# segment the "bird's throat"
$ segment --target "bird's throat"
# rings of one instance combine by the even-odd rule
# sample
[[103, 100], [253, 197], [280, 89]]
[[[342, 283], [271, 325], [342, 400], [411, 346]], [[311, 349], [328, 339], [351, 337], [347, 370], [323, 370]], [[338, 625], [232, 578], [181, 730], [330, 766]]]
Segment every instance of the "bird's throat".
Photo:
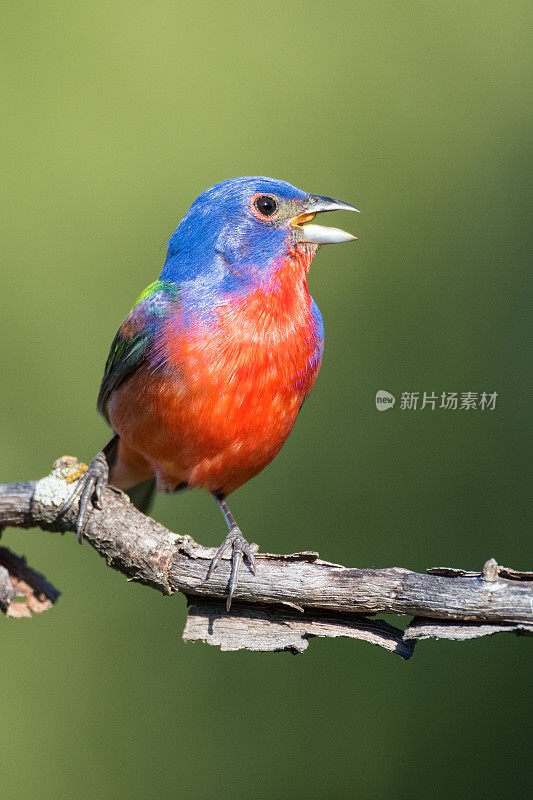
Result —
[[274, 341], [279, 342], [291, 336], [298, 329], [310, 323], [312, 300], [309, 294], [307, 284], [307, 276], [311, 262], [317, 247], [299, 244], [291, 248], [286, 255], [275, 262], [267, 273], [259, 276], [255, 287], [229, 297], [217, 307], [217, 323], [223, 325], [231, 323], [237, 338], [252, 341], [266, 345]]

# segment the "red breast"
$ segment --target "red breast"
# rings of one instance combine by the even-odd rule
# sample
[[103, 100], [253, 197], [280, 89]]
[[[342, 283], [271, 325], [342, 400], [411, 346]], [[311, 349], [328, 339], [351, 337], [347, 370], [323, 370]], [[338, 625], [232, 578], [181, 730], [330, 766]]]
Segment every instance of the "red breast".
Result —
[[269, 280], [245, 295], [230, 298], [217, 306], [216, 321], [185, 326], [179, 317], [171, 318], [160, 333], [157, 349], [165, 365], [151, 374], [148, 366], [141, 368], [115, 392], [108, 407], [112, 424], [127, 446], [145, 457], [158, 477], [159, 488], [170, 488], [182, 482], [227, 494], [255, 475], [274, 458], [290, 432], [302, 403], [314, 384], [320, 365], [322, 345], [311, 307], [312, 301], [307, 289], [307, 273], [315, 248], [299, 247], [271, 273]]

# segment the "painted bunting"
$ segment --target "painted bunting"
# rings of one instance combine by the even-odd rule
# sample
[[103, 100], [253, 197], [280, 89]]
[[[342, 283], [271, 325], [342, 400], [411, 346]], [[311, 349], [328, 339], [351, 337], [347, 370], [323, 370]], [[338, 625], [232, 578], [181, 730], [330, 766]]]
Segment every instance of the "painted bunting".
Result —
[[186, 488], [203, 487], [214, 496], [230, 529], [208, 569], [207, 580], [227, 547], [232, 549], [227, 604], [230, 608], [243, 556], [255, 573], [254, 553], [228, 508], [226, 496], [258, 473], [275, 457], [289, 434], [319, 371], [323, 350], [323, 326], [320, 311], [308, 292], [307, 273], [319, 245], [352, 241], [355, 237], [341, 230], [312, 224], [317, 213], [336, 210], [358, 211], [352, 205], [332, 198], [309, 194], [285, 182], [264, 177], [242, 177], [221, 182], [199, 195], [169, 240], [167, 256], [159, 279], [146, 288], [117, 332], [108, 357], [98, 399], [98, 408], [116, 434], [94, 459], [61, 513], [78, 500], [77, 529], [80, 543], [90, 505], [100, 508], [101, 491], [108, 481], [127, 492], [140, 509], [147, 512], [155, 491], [174, 492]]

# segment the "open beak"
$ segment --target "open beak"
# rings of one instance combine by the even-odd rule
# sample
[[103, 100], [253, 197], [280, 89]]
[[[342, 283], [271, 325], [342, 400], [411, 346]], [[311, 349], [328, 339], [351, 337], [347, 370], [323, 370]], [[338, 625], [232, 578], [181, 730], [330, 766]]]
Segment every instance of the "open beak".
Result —
[[305, 211], [291, 220], [292, 227], [297, 229], [299, 234], [298, 241], [319, 245], [331, 243], [341, 243], [356, 240], [355, 236], [340, 229], [311, 224], [317, 214], [322, 212], [338, 210], [359, 211], [354, 206], [334, 198], [311, 195], [305, 205]]

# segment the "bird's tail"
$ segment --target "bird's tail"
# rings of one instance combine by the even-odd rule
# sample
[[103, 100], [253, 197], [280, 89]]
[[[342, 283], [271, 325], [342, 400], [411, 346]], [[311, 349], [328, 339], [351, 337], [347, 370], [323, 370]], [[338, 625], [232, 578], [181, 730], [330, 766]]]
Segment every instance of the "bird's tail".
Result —
[[144, 514], [149, 514], [154, 502], [156, 491], [156, 478], [144, 458], [127, 447], [116, 433], [104, 449], [109, 469], [109, 482], [113, 485], [126, 491], [132, 503]]
[[150, 478], [127, 490], [127, 493], [132, 503], [144, 514], [148, 515], [153, 507], [156, 491], [156, 478]]

